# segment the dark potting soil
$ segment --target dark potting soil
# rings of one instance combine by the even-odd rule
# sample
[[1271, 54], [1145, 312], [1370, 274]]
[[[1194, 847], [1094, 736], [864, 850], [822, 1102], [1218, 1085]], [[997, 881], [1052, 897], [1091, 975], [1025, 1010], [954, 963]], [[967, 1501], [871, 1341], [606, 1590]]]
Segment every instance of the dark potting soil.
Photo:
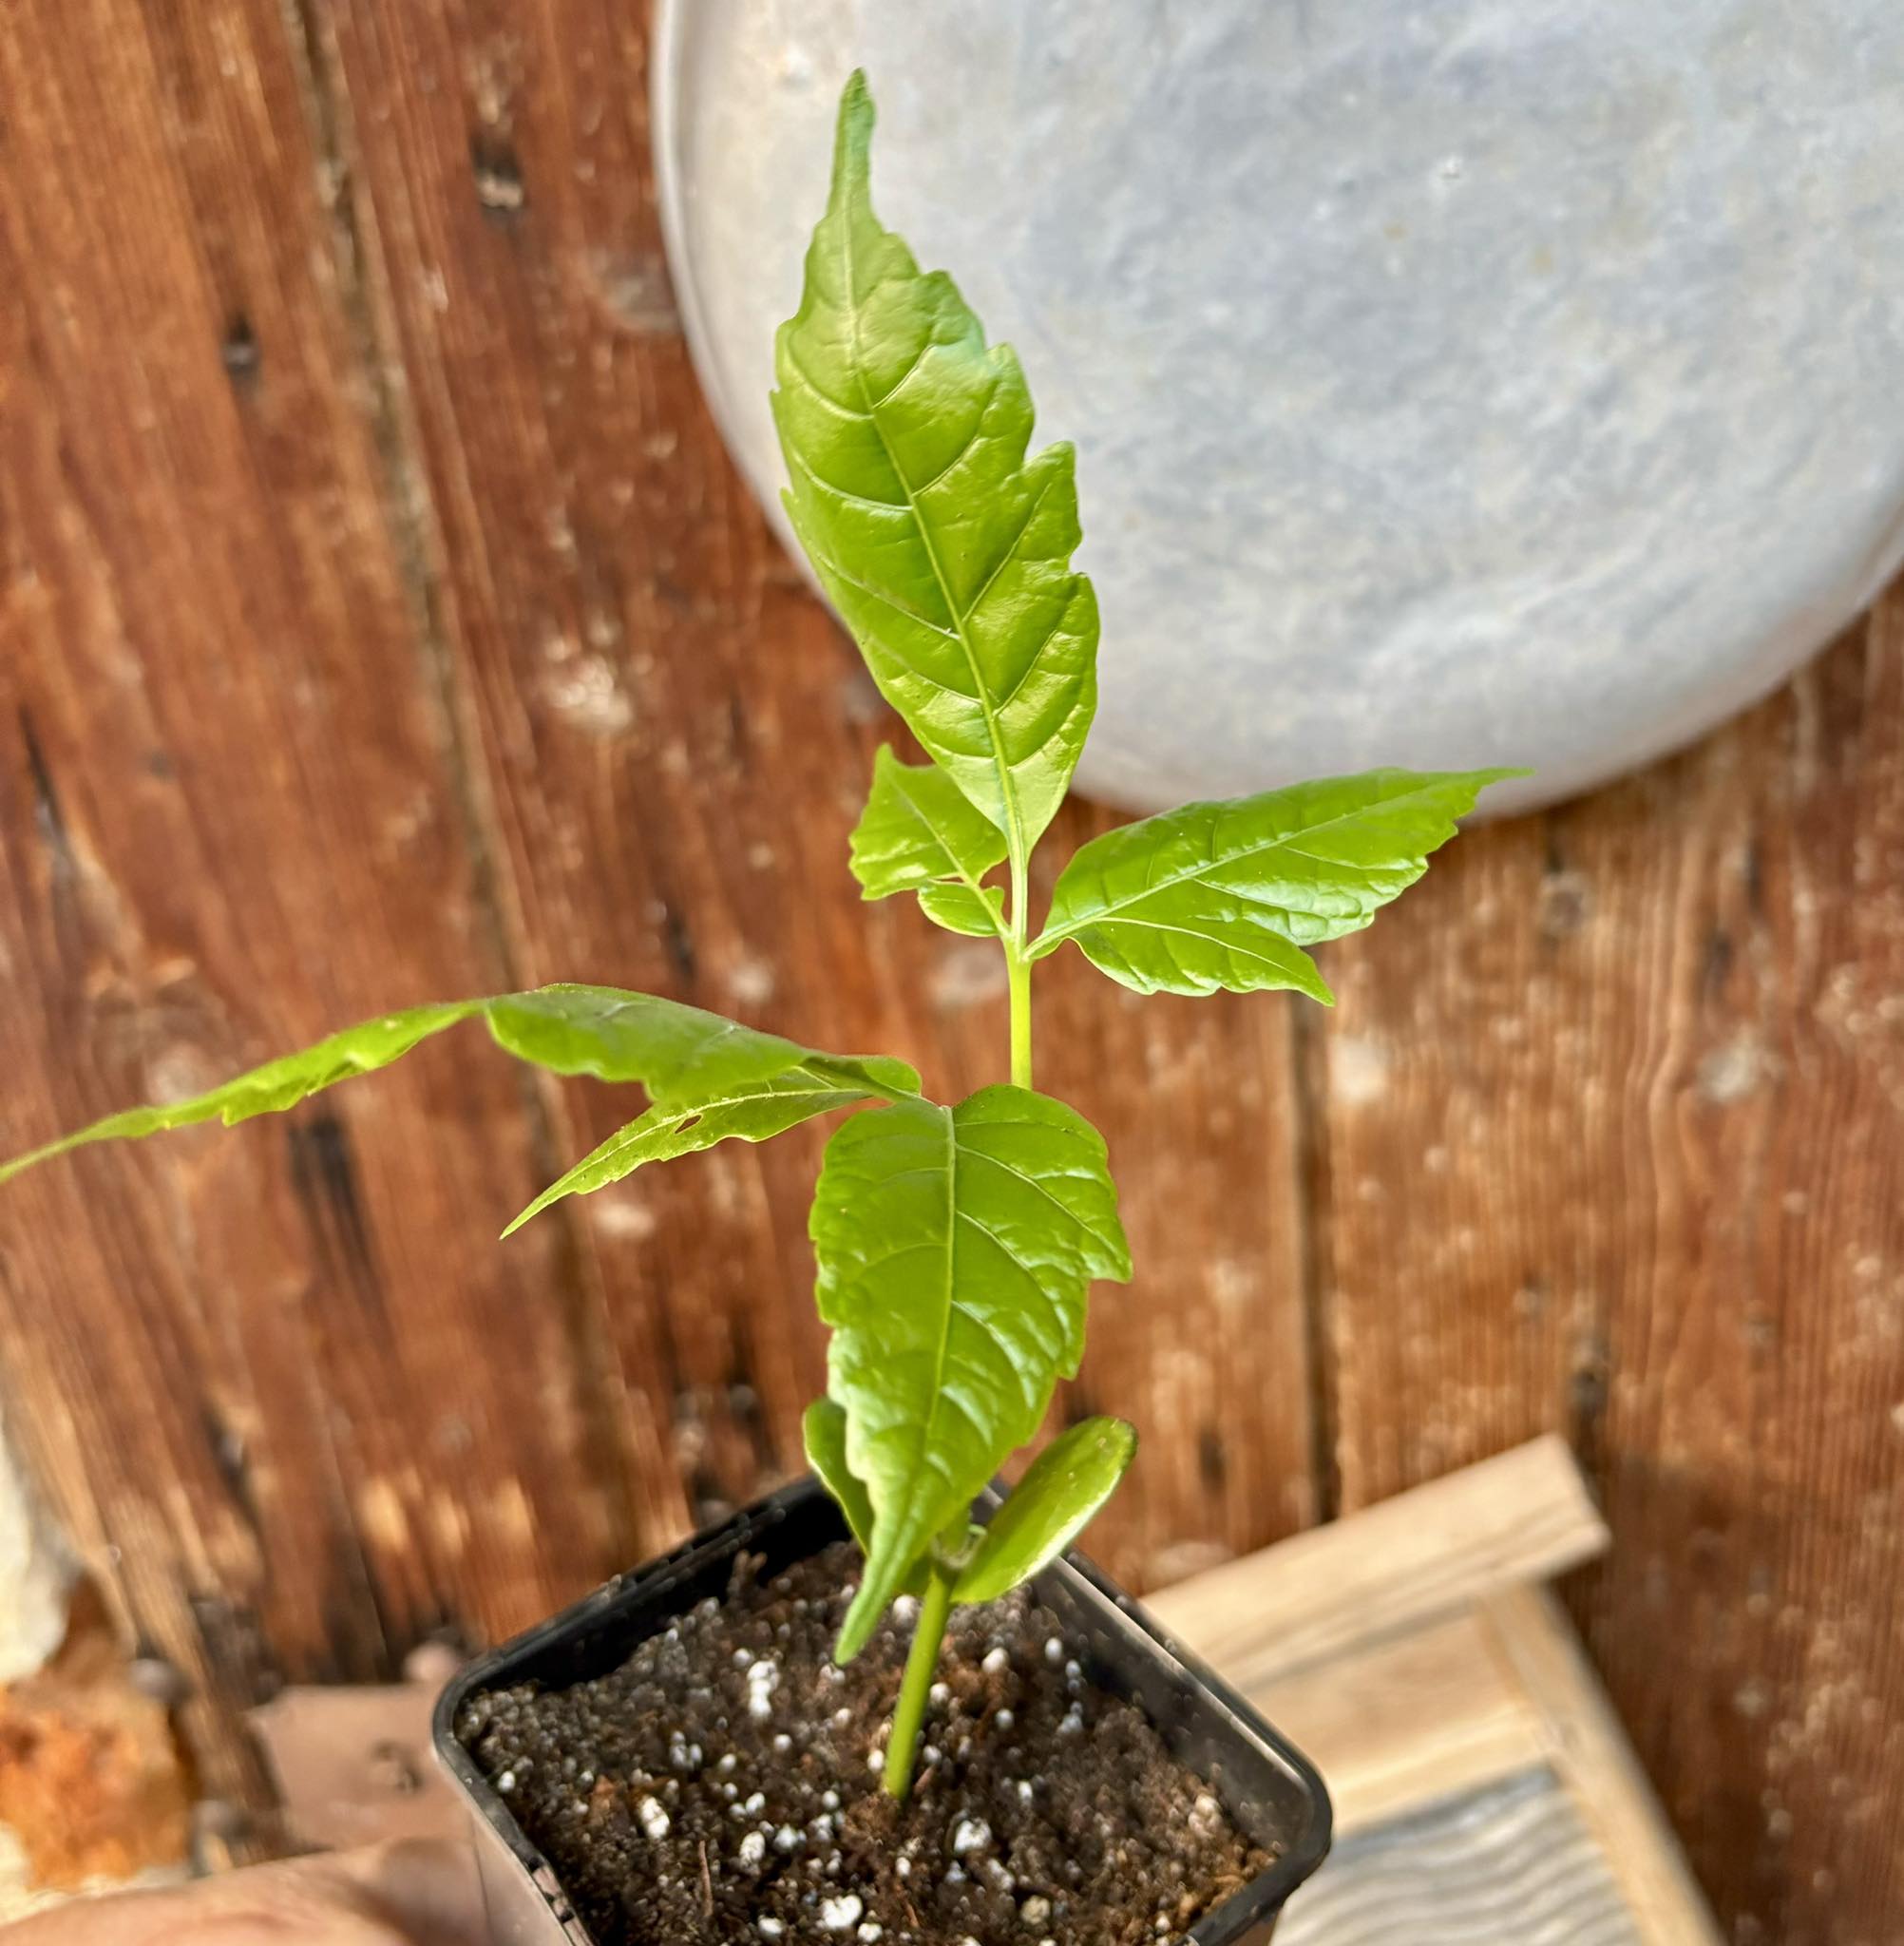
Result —
[[475, 1696], [458, 1722], [457, 1734], [548, 1859], [600, 1946], [1164, 1946], [1267, 1866], [1270, 1855], [1240, 1834], [1213, 1792], [1173, 1760], [1143, 1714], [1092, 1683], [1051, 1615], [1021, 1593], [991, 1607], [957, 1610], [929, 1710], [913, 1796], [901, 1807], [880, 1786], [879, 1769], [909, 1634], [910, 1614], [888, 1618], [868, 1649], [845, 1669], [829, 1654], [858, 1571], [858, 1552], [842, 1543], [761, 1584], [744, 1560], [725, 1602], [705, 1601], [609, 1674], [557, 1691], [529, 1685]]

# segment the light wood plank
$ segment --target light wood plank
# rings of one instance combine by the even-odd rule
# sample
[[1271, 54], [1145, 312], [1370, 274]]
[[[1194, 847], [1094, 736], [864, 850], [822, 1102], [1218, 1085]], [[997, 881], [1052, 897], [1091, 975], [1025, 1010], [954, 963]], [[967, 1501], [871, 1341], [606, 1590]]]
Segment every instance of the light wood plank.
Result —
[[1208, 1571], [1152, 1596], [1148, 1606], [1188, 1646], [1242, 1686], [1253, 1687], [1459, 1609], [1489, 1592], [1525, 1580], [1543, 1580], [1593, 1557], [1605, 1548], [1609, 1534], [1563, 1441], [1548, 1437], [1332, 1524], [1291, 1538], [1244, 1560]]
[[1471, 1609], [1393, 1638], [1249, 1688], [1249, 1699], [1319, 1766], [1331, 1792], [1338, 1841], [1545, 1765], [1550, 1748], [1537, 1709], [1504, 1668], [1491, 1634]]
[[1482, 1603], [1480, 1618], [1511, 1677], [1533, 1704], [1549, 1754], [1599, 1841], [1649, 1946], [1723, 1946], [1723, 1936], [1714, 1922], [1654, 1794], [1557, 1599], [1545, 1588], [1505, 1588]]

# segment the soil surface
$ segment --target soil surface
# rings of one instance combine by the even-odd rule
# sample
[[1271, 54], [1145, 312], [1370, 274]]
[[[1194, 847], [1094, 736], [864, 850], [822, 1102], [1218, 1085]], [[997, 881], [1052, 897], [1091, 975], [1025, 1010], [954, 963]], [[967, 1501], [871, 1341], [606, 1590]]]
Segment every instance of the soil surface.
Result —
[[600, 1946], [727, 1946], [762, 1939], [785, 1946], [1164, 1946], [1266, 1867], [1270, 1856], [1239, 1833], [1213, 1793], [1171, 1758], [1143, 1715], [1090, 1682], [1052, 1615], [1019, 1593], [991, 1607], [957, 1610], [927, 1719], [913, 1800], [902, 1808], [881, 1789], [878, 1775], [912, 1619], [906, 1604], [847, 1669], [833, 1666], [829, 1651], [859, 1571], [858, 1553], [843, 1543], [763, 1585], [743, 1561], [726, 1602], [706, 1601], [610, 1674], [560, 1691], [527, 1686], [472, 1698], [457, 1733], [556, 1870]]

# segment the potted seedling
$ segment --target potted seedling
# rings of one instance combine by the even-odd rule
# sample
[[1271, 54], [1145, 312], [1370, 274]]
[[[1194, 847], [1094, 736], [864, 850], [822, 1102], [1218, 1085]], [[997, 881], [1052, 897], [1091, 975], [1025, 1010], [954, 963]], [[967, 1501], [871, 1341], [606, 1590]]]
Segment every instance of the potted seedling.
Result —
[[825, 588], [927, 762], [880, 751], [850, 863], [867, 899], [912, 892], [931, 923], [997, 944], [1009, 977], [1009, 1079], [942, 1105], [902, 1059], [828, 1053], [659, 997], [583, 984], [415, 1007], [367, 1021], [192, 1099], [122, 1112], [15, 1162], [0, 1176], [86, 1142], [282, 1110], [475, 1018], [505, 1051], [557, 1073], [643, 1083], [653, 1105], [557, 1180], [511, 1224], [658, 1161], [848, 1111], [829, 1138], [809, 1220], [829, 1375], [804, 1425], [813, 1476], [597, 1594], [463, 1674], [438, 1710], [439, 1748], [476, 1810], [493, 1917], [507, 1942], [887, 1941], [889, 1946], [1037, 1946], [1039, 1941], [1258, 1940], [1327, 1844], [1327, 1799], [1304, 1762], [1067, 1548], [1117, 1485], [1136, 1443], [1129, 1424], [1098, 1417], [1069, 1427], [1003, 1492], [991, 1483], [1041, 1426], [1058, 1380], [1077, 1371], [1090, 1286], [1132, 1270], [1104, 1142], [1078, 1111], [1035, 1090], [1031, 987], [1038, 963], [1067, 945], [1139, 994], [1326, 988], [1305, 948], [1356, 929], [1415, 880], [1496, 772], [1421, 774], [1393, 769], [1189, 807], [1114, 829], [1074, 852], [1035, 926], [1030, 859], [1066, 792], [1094, 715], [1098, 619], [1091, 584], [1070, 565], [1080, 537], [1070, 448], [1028, 452], [1034, 414], [1019, 360], [874, 217], [868, 187], [872, 104], [858, 75], [842, 100], [829, 200], [808, 254], [803, 301], [777, 336], [774, 410], [789, 469], [786, 508]]

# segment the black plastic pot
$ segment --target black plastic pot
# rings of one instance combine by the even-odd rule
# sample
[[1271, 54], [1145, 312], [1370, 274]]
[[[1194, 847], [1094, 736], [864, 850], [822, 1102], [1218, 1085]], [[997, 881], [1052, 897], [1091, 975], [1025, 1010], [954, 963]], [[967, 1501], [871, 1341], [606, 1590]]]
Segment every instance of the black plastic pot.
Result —
[[[531, 1680], [555, 1688], [607, 1672], [623, 1663], [636, 1646], [703, 1599], [725, 1593], [733, 1557], [744, 1550], [763, 1556], [771, 1574], [847, 1536], [843, 1519], [827, 1492], [810, 1478], [772, 1495], [672, 1554], [595, 1592], [568, 1610], [465, 1669], [447, 1688], [434, 1710], [434, 1744], [439, 1760], [468, 1801], [490, 1921], [501, 1946], [600, 1946], [572, 1910], [548, 1860], [524, 1832], [454, 1735], [455, 1719], [472, 1695]], [[1332, 1813], [1324, 1787], [1312, 1766], [1231, 1690], [1173, 1644], [1135, 1605], [1075, 1554], [1047, 1569], [1033, 1585], [1038, 1598], [1056, 1612], [1095, 1683], [1143, 1708], [1175, 1757], [1209, 1782], [1241, 1827], [1260, 1841], [1283, 1847], [1271, 1866], [1190, 1932], [1192, 1946], [1266, 1946], [1287, 1897], [1316, 1869], [1328, 1849]]]

